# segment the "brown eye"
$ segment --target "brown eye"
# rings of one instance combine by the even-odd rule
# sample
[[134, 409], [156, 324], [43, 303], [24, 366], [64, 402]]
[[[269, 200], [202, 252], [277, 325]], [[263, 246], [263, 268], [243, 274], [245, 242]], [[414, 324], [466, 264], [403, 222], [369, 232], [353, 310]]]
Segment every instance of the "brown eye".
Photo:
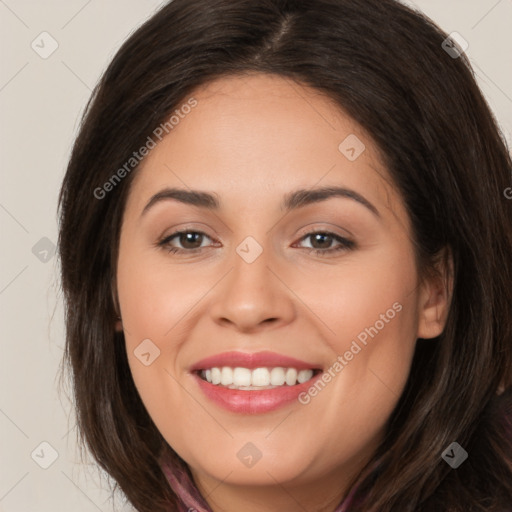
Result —
[[313, 235], [308, 235], [311, 239], [313, 248], [318, 249], [329, 249], [334, 239], [331, 235], [324, 233], [316, 233]]
[[[183, 252], [194, 253], [200, 251], [205, 246], [201, 245], [205, 238], [210, 239], [205, 233], [197, 231], [180, 231], [174, 233], [160, 241], [158, 245], [165, 248], [170, 252], [175, 253], [179, 253]], [[177, 240], [179, 247], [175, 246]]]
[[356, 246], [355, 242], [349, 240], [334, 233], [322, 231], [315, 232], [309, 233], [300, 240], [310, 240], [310, 247], [304, 247], [305, 249], [309, 249], [310, 252], [313, 251], [318, 255], [322, 256], [331, 254], [335, 252], [354, 249]]
[[[186, 232], [178, 234], [178, 239], [183, 248], [188, 249], [192, 249], [199, 248], [204, 235], [202, 233], [192, 232]], [[199, 240], [199, 246], [197, 244]]]

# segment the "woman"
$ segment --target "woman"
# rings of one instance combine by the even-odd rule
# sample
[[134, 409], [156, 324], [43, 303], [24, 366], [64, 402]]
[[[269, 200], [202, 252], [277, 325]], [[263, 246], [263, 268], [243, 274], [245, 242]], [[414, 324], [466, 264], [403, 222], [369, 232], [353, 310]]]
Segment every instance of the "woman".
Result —
[[72, 372], [81, 439], [138, 510], [351, 511], [504, 511], [512, 502], [512, 204], [505, 192], [511, 185], [512, 164], [509, 153], [461, 49], [427, 18], [392, 0], [264, 0], [175, 0], [160, 10], [128, 39], [114, 58], [94, 92], [77, 138], [60, 195], [60, 249], [67, 329], [66, 361]]

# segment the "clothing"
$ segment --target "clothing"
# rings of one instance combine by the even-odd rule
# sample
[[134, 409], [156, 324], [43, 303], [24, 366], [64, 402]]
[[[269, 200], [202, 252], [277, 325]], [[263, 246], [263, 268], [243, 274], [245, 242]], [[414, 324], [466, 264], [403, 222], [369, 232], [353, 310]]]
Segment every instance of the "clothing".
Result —
[[[177, 512], [213, 512], [200, 493], [188, 472], [181, 469], [172, 469], [170, 465], [163, 463], [162, 467], [171, 487], [181, 500], [180, 507]], [[334, 512], [349, 512], [349, 506], [352, 501], [355, 490], [354, 488], [342, 503], [338, 506]]]

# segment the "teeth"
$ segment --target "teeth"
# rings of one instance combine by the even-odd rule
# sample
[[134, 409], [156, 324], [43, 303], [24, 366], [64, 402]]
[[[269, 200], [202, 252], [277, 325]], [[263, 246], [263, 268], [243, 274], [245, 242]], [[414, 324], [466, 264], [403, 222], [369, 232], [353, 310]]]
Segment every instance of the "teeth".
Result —
[[298, 373], [297, 379], [299, 383], [303, 383], [310, 379], [312, 376], [312, 371], [310, 370], [300, 370]]
[[270, 371], [270, 381], [271, 385], [282, 386], [285, 382], [285, 372], [284, 368], [278, 367], [274, 368]]
[[286, 372], [286, 384], [289, 385], [295, 385], [297, 380], [297, 370], [293, 368], [288, 368]]
[[229, 367], [223, 367], [221, 371], [221, 385], [226, 386], [233, 384], [233, 369]]
[[260, 386], [258, 387], [267, 386], [270, 384], [270, 371], [266, 368], [257, 368], [252, 371], [252, 375], [251, 384], [253, 386]]
[[228, 387], [232, 389], [254, 389], [269, 388], [286, 385], [291, 386], [304, 383], [311, 379], [314, 374], [313, 369], [299, 370], [292, 368], [286, 368], [280, 367], [268, 368], [264, 367], [252, 369], [240, 367], [233, 368], [229, 367], [215, 367], [201, 371], [201, 376], [207, 381], [215, 385], [220, 385]]
[[211, 383], [216, 385], [220, 384], [221, 380], [221, 370], [218, 368], [212, 368], [211, 371]]
[[234, 369], [233, 376], [233, 380], [232, 384], [239, 386], [250, 386], [252, 381], [252, 373], [250, 369], [238, 367]]

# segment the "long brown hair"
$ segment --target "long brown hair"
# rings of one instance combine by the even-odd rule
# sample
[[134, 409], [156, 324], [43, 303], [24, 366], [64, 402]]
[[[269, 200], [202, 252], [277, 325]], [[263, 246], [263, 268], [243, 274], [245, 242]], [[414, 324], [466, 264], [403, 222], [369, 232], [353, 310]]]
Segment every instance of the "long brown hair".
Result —
[[[156, 429], [135, 388], [128, 365], [123, 334], [115, 332], [115, 276], [121, 223], [126, 199], [136, 167], [99, 199], [97, 192], [183, 101], [198, 87], [215, 78], [249, 72], [272, 73], [312, 87], [328, 95], [370, 134], [408, 208], [421, 273], [429, 271], [442, 248], [449, 248], [454, 263], [454, 291], [446, 328], [435, 340], [418, 340], [409, 380], [400, 401], [390, 417], [387, 436], [370, 463], [357, 479], [359, 500], [350, 510], [364, 512], [497, 511], [512, 500], [512, 201], [506, 198], [512, 179], [511, 157], [464, 53], [455, 59], [443, 43], [448, 36], [425, 16], [391, 0], [174, 0], [145, 22], [123, 45], [94, 89], [76, 139], [59, 198], [60, 229], [59, 246], [66, 311], [66, 363], [72, 379], [81, 440], [139, 511], [175, 510], [179, 501], [160, 468], [161, 455], [168, 453], [177, 469], [186, 467]], [[454, 440], [468, 452], [469, 458], [457, 469], [452, 469], [440, 456]]]

